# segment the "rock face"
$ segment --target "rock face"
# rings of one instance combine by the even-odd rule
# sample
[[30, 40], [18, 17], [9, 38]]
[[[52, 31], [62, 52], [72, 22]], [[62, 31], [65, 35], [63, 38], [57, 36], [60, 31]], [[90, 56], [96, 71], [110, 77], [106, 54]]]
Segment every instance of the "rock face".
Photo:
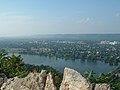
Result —
[[[42, 71], [40, 72], [42, 73], [30, 73], [27, 77], [23, 78], [19, 78], [17, 77], [6, 80], [8, 81], [2, 85], [1, 90], [44, 90], [46, 81], [46, 77], [48, 78], [47, 83], [51, 84], [52, 85], [53, 85], [53, 83], [48, 81], [52, 81], [51, 75], [50, 77], [48, 74], [49, 77], [47, 77], [47, 75], [46, 71], [44, 70]], [[50, 89], [49, 90], [56, 90], [54, 89], [53, 88], [52, 86], [49, 86], [46, 88], [52, 88]], [[49, 89], [45, 89], [47, 90]]]
[[91, 90], [91, 86], [89, 82], [87, 82], [87, 81], [81, 74], [74, 70], [72, 69], [66, 68], [65, 67], [64, 72], [63, 80], [61, 84], [60, 90]]
[[[51, 73], [47, 74], [45, 70], [42, 70], [41, 73], [32, 73], [28, 74], [28, 76], [24, 78], [19, 78], [17, 77], [11, 78], [7, 80], [7, 79], [6, 75], [1, 73], [0, 76], [0, 85], [2, 85], [0, 90], [57, 90], [53, 82], [52, 76]], [[60, 90], [111, 90], [110, 87], [110, 85], [106, 84], [94, 84], [94, 85], [88, 82], [81, 74], [74, 70], [73, 69], [65, 68], [64, 70], [64, 74], [62, 82], [60, 88]]]

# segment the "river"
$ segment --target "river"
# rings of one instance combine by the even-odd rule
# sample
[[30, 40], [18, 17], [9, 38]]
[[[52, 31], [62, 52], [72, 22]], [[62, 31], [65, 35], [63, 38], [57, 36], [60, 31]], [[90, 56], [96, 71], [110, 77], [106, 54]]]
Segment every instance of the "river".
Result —
[[[34, 55], [25, 54], [21, 54], [22, 57], [25, 63], [35, 65], [48, 65], [63, 73], [65, 67], [68, 67], [76, 70], [82, 74], [84, 74], [85, 71], [88, 71], [93, 70], [96, 74], [97, 75], [101, 73], [106, 73], [115, 68], [115, 66], [111, 66], [108, 64], [104, 63], [100, 61], [92, 62], [94, 61], [88, 60], [81, 60], [79, 59], [75, 60], [71, 60], [59, 59], [55, 60], [57, 59], [53, 57], [51, 58], [42, 56]], [[18, 55], [17, 53], [16, 55]]]

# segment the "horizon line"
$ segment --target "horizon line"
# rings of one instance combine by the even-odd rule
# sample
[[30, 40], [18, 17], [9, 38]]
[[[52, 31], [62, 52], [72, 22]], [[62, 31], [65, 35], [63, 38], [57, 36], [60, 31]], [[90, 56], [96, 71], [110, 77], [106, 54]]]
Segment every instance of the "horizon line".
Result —
[[17, 36], [13, 35], [7, 36], [8, 35], [2, 36], [0, 36], [0, 38], [6, 38], [11, 37], [9, 38], [20, 37], [27, 37], [41, 35], [119, 35], [120, 33], [87, 33], [75, 34], [68, 34], [70, 33], [66, 34], [68, 33], [64, 34], [63, 33], [59, 34], [39, 34], [27, 35], [15, 35]]

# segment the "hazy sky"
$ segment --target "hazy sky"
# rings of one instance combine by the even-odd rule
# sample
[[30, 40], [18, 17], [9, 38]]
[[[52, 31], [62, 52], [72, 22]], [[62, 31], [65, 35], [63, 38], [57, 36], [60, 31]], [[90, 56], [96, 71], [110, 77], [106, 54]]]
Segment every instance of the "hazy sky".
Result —
[[120, 33], [120, 0], [0, 0], [0, 36], [15, 36], [41, 34], [72, 34], [101, 33]]

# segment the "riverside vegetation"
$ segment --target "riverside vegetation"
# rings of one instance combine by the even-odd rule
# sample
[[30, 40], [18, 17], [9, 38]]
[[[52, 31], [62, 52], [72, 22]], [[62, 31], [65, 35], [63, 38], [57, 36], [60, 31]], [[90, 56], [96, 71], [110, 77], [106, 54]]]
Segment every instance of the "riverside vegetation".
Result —
[[[25, 64], [23, 61], [22, 57], [20, 55], [16, 56], [14, 54], [10, 56], [7, 55], [3, 49], [0, 53], [0, 72], [4, 72], [7, 76], [9, 78], [17, 76], [19, 77], [23, 77], [27, 76], [29, 72], [40, 72], [42, 70], [47, 70], [47, 72], [51, 72], [53, 76], [54, 83], [57, 88], [59, 88], [62, 80], [62, 76], [63, 76], [62, 74], [51, 67], [47, 66], [42, 66], [44, 65], [38, 66], [33, 65]], [[86, 72], [85, 75], [88, 81], [90, 81], [92, 83], [106, 83], [110, 84], [113, 89], [114, 90], [120, 90], [120, 67], [119, 65], [116, 69], [106, 74], [102, 74], [98, 77], [94, 77], [94, 73], [93, 71], [89, 72]]]

